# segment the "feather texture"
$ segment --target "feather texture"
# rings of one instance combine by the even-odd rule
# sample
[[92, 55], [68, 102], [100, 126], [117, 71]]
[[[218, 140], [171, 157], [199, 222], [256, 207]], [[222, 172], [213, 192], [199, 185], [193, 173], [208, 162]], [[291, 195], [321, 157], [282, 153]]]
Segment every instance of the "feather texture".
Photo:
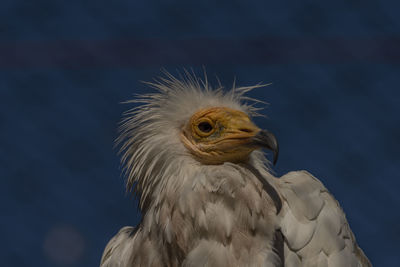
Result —
[[285, 238], [285, 266], [372, 266], [362, 251], [358, 246], [346, 219], [343, 211], [338, 203], [322, 184], [322, 183], [306, 171], [299, 171], [297, 172], [290, 172], [276, 181], [276, 185], [284, 200], [284, 204], [282, 212], [280, 225]]

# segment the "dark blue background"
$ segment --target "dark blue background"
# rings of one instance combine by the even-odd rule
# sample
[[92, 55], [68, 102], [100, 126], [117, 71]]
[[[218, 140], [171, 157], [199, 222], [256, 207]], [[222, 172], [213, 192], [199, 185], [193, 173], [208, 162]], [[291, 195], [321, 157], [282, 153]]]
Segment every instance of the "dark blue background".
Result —
[[360, 245], [376, 266], [400, 266], [400, 198], [399, 194], [400, 108], [399, 76], [400, 64], [400, 5], [395, 1], [334, 1], [322, 3], [315, 1], [146, 1], [123, 0], [69, 1], [54, 0], [19, 1], [3, 0], [0, 4], [0, 199], [1, 206], [0, 251], [1, 266], [97, 266], [106, 243], [121, 226], [138, 224], [139, 215], [134, 199], [124, 193], [124, 178], [120, 176], [119, 159], [113, 146], [120, 114], [130, 106], [118, 104], [135, 94], [149, 91], [139, 80], [148, 81], [159, 75], [162, 67], [172, 72], [192, 67], [200, 74], [204, 65], [212, 81], [216, 84], [215, 75], [229, 88], [235, 76], [239, 85], [250, 85], [260, 82], [273, 84], [265, 88], [255, 90], [249, 95], [271, 103], [264, 112], [269, 119], [256, 118], [258, 124], [273, 131], [280, 141], [281, 155], [275, 170], [278, 176], [292, 170], [306, 169], [320, 178], [341, 203]]

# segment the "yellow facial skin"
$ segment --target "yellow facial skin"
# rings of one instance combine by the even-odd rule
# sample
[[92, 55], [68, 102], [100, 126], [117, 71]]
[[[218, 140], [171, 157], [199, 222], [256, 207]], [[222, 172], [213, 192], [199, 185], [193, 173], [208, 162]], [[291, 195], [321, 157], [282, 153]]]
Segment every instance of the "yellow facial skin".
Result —
[[248, 116], [244, 112], [224, 107], [212, 107], [199, 110], [192, 116], [187, 125], [183, 126], [181, 137], [183, 142], [186, 147], [195, 157], [199, 161], [204, 164], [221, 164], [228, 161], [236, 163], [245, 161], [253, 150], [258, 148], [252, 144], [252, 138], [261, 130], [253, 124]]

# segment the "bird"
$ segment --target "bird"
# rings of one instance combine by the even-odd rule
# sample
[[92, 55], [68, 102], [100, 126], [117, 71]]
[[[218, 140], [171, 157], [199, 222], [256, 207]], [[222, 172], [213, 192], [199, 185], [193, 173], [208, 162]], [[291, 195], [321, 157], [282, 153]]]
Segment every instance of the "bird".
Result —
[[[215, 88], [210, 85], [206, 74], [201, 78], [187, 71], [177, 77], [169, 73], [146, 83], [153, 92], [136, 96], [133, 100], [126, 101], [136, 106], [125, 112], [119, 128], [120, 134], [116, 142], [120, 146], [121, 162], [126, 178], [126, 188], [139, 198], [138, 205], [142, 213], [141, 222], [135, 227], [125, 226], [107, 243], [101, 259], [100, 267], [131, 266], [166, 266], [171, 267], [230, 266], [373, 266], [358, 245], [340, 204], [319, 180], [307, 171], [292, 171], [280, 177], [274, 177], [272, 169], [280, 153], [277, 138], [268, 130], [259, 128], [253, 121], [260, 113], [259, 100], [247, 96], [248, 91], [264, 86], [263, 84], [241, 87], [234, 85], [228, 90], [219, 84]], [[268, 160], [270, 152], [272, 160]]]

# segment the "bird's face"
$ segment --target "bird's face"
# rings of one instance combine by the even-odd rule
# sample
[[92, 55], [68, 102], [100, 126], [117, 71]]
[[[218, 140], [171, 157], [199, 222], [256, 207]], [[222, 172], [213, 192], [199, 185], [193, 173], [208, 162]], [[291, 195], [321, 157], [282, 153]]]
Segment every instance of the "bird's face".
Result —
[[223, 107], [213, 107], [198, 110], [183, 127], [182, 131], [181, 138], [185, 146], [194, 156], [199, 161], [205, 164], [220, 164], [226, 162], [232, 162], [236, 163], [246, 161], [253, 150], [262, 147], [272, 150], [274, 153], [274, 163], [276, 162], [278, 151], [278, 144], [273, 134], [267, 131], [259, 129], [250, 119], [248, 115], [241, 111]]

